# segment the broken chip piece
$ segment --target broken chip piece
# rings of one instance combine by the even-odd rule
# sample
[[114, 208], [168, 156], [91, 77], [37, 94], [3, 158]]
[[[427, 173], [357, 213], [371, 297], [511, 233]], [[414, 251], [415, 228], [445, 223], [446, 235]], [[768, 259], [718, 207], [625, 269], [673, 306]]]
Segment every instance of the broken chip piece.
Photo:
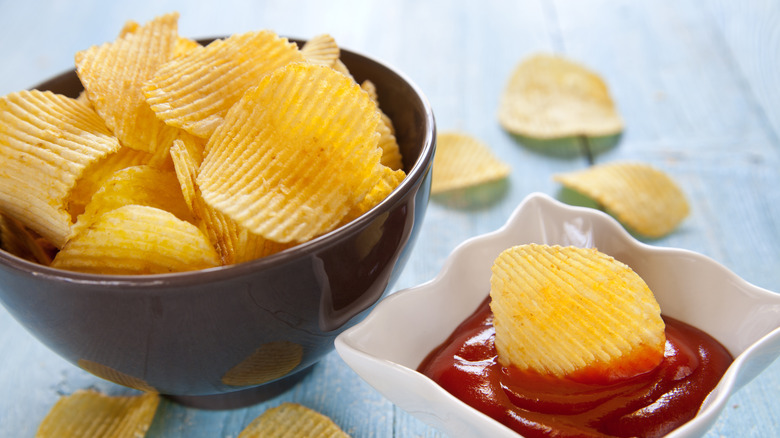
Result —
[[286, 402], [268, 410], [254, 420], [239, 434], [238, 438], [296, 438], [300, 437], [323, 438], [350, 438], [347, 434], [327, 416], [297, 403]]
[[510, 247], [496, 258], [492, 268], [490, 296], [496, 334], [495, 343], [499, 360], [504, 365], [511, 365], [521, 370], [591, 382], [608, 382], [640, 374], [654, 368], [663, 360], [665, 348], [665, 323], [661, 317], [660, 308], [652, 292], [642, 278], [626, 265], [595, 249], [528, 244]]
[[434, 160], [431, 193], [440, 193], [451, 190], [464, 188], [502, 179], [510, 174], [511, 168], [497, 158], [486, 144], [468, 134], [457, 132], [442, 132], [437, 135], [437, 150]]
[[622, 120], [609, 93], [607, 85], [599, 75], [579, 64], [559, 56], [539, 54], [522, 61], [513, 71], [501, 96], [498, 113], [499, 122], [508, 132], [538, 139], [549, 139], [576, 136], [586, 136], [593, 137], [619, 134], [623, 128]]
[[594, 166], [584, 170], [554, 175], [553, 179], [567, 187], [593, 199], [599, 203], [620, 222], [633, 231], [648, 237], [662, 237], [675, 229], [689, 213], [689, 206], [683, 190], [666, 173], [647, 164], [630, 162], [616, 162]]
[[99, 436], [103, 438], [141, 438], [145, 436], [154, 418], [160, 399], [158, 393], [150, 392], [135, 396], [111, 396], [92, 390], [79, 390], [70, 395], [61, 397], [51, 409], [39, 426], [36, 438], [78, 438]]

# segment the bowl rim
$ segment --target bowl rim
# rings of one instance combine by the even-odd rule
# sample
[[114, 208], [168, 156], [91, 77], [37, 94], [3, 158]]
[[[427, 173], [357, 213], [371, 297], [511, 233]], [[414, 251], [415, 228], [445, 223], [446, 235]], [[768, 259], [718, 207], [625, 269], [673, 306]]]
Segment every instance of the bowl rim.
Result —
[[[419, 155], [402, 181], [387, 197], [364, 214], [344, 225], [286, 250], [262, 258], [239, 263], [192, 271], [142, 275], [114, 275], [85, 273], [54, 268], [29, 261], [0, 249], [0, 267], [8, 268], [52, 281], [62, 281], [87, 285], [143, 289], [164, 285], [169, 287], [186, 286], [207, 281], [213, 277], [226, 278], [248, 275], [256, 271], [273, 268], [297, 259], [302, 259], [331, 245], [343, 238], [353, 236], [361, 231], [392, 205], [398, 202], [416, 186], [421, 185], [432, 165], [435, 149], [436, 127], [432, 106], [420, 87], [404, 73], [388, 63], [354, 50], [340, 48], [341, 51], [387, 70], [410, 88], [421, 103], [425, 122], [427, 127]], [[32, 87], [34, 89], [45, 86], [53, 81], [75, 75], [75, 68], [53, 76]], [[201, 43], [215, 40], [226, 36], [201, 37], [194, 39]], [[289, 41], [301, 44], [307, 40], [293, 37], [286, 37]]]
[[[590, 208], [564, 204], [545, 194], [536, 192], [529, 195], [516, 207], [506, 222], [497, 229], [464, 240], [451, 251], [434, 278], [417, 285], [398, 291], [383, 299], [371, 313], [359, 323], [340, 334], [335, 341], [336, 350], [345, 362], [363, 378], [367, 366], [393, 373], [395, 377], [413, 379], [417, 387], [425, 391], [427, 406], [443, 403], [447, 413], [466, 410], [476, 422], [475, 427], [486, 427], [497, 436], [521, 436], [514, 431], [457, 398], [412, 367], [394, 360], [389, 353], [385, 356], [375, 355], [376, 347], [366, 347], [376, 345], [377, 340], [370, 330], [374, 320], [388, 318], [388, 314], [384, 309], [396, 311], [407, 308], [413, 304], [420, 305], [419, 299], [426, 297], [434, 301], [438, 290], [447, 285], [447, 277], [462, 263], [460, 254], [492, 245], [495, 240], [505, 237], [516, 227], [522, 210], [535, 206], [540, 218], [544, 219], [543, 211], [553, 209], [571, 216], [587, 216], [607, 226], [619, 241], [627, 244], [631, 251], [652, 252], [659, 254], [692, 257], [699, 263], [705, 263], [718, 269], [738, 286], [756, 293], [757, 297], [771, 302], [772, 306], [780, 306], [780, 294], [773, 292], [750, 283], [720, 263], [704, 255], [687, 249], [655, 246], [639, 241], [612, 217], [601, 211]], [[701, 435], [711, 427], [731, 396], [756, 376], [773, 361], [759, 360], [758, 364], [748, 364], [757, 351], [768, 348], [780, 352], [780, 326], [776, 326], [752, 342], [738, 353], [731, 351], [734, 359], [695, 417], [669, 433], [669, 437], [688, 437]], [[434, 420], [433, 424], [445, 421], [438, 411], [422, 411], [409, 412], [425, 420]], [[436, 333], [445, 340], [451, 333]], [[366, 377], [367, 382], [373, 386], [374, 382]], [[465, 314], [471, 314], [473, 308]]]

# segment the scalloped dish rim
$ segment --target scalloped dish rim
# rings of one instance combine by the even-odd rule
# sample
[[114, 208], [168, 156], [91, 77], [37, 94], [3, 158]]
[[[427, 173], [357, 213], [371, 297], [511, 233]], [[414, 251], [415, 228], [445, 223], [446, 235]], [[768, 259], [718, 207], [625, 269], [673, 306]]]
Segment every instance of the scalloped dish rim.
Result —
[[[703, 255], [684, 249], [651, 246], [635, 239], [613, 217], [595, 209], [566, 205], [543, 193], [531, 193], [519, 204], [504, 225], [497, 230], [468, 239], [459, 245], [449, 254], [437, 276], [428, 282], [396, 292], [382, 300], [364, 320], [341, 334], [335, 340], [336, 351], [357, 374], [392, 402], [417, 418], [454, 436], [490, 435], [496, 437], [519, 437], [517, 433], [462, 402], [416, 370], [421, 360], [447, 337], [487, 296], [490, 265], [500, 251], [512, 245], [524, 243], [544, 243], [581, 246], [594, 246], [629, 265], [644, 278], [656, 295], [663, 313], [703, 329], [724, 344], [734, 357], [734, 361], [704, 404], [695, 418], [671, 432], [667, 437], [688, 438], [703, 435], [712, 425], [725, 406], [728, 398], [770, 365], [780, 354], [780, 294], [750, 284], [719, 263]], [[740, 319], [723, 319], [724, 312], [741, 315]], [[708, 300], [694, 299], [708, 292]]]

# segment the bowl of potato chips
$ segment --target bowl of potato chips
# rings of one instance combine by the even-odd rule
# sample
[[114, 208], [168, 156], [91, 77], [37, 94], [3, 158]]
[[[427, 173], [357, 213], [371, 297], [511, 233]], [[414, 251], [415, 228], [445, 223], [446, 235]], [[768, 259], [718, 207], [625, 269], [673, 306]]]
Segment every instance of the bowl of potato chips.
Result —
[[[572, 338], [561, 334], [572, 320], [587, 319], [576, 300], [554, 311], [552, 323], [535, 328], [565, 341], [542, 345], [543, 336], [534, 330], [534, 343], [515, 352], [522, 356], [540, 346], [547, 348], [541, 358], [554, 366], [574, 363], [553, 358], [567, 358], [570, 350], [556, 350], [556, 346], [572, 342], [578, 346], [594, 345], [585, 333], [594, 332], [603, 337], [598, 325], [610, 323], [610, 336], [626, 327], [637, 333], [651, 330], [651, 323], [636, 325], [645, 306], [656, 321], [659, 313], [698, 328], [718, 341], [734, 357], [692, 418], [665, 434], [676, 437], [701, 436], [710, 428], [732, 394], [760, 373], [780, 355], [780, 295], [749, 284], [718, 263], [702, 255], [681, 249], [655, 247], [638, 241], [613, 218], [595, 209], [567, 205], [539, 192], [526, 197], [501, 229], [462, 242], [449, 256], [439, 274], [427, 283], [394, 293], [377, 306], [368, 317], [336, 338], [336, 349], [347, 364], [388, 399], [416, 417], [453, 436], [515, 437], [518, 433], [450, 393], [422, 371], [421, 364], [430, 363], [431, 354], [452, 340], [474, 318], [475, 310], [482, 308], [490, 295], [495, 327], [495, 346], [499, 349], [499, 324], [502, 301], [494, 296], [497, 285], [507, 281], [511, 288], [535, 288], [534, 284], [560, 284], [540, 289], [588, 289], [589, 296], [616, 292], [606, 285], [617, 284], [598, 280], [605, 275], [592, 253], [602, 253], [610, 266], [645, 280], [639, 297], [651, 292], [655, 299], [637, 299], [638, 304], [595, 318], [596, 323]], [[532, 327], [552, 298], [534, 299], [526, 304], [535, 316], [522, 317], [518, 308], [507, 313], [516, 335]], [[626, 306], [622, 299], [611, 297], [592, 301], [607, 308]], [[463, 356], [462, 370], [492, 366]], [[468, 340], [457, 354], [477, 347], [469, 342], [487, 338], [482, 333]], [[471, 398], [491, 392], [482, 387], [467, 391]], [[529, 254], [528, 249], [550, 246], [543, 256]], [[565, 248], [581, 255], [561, 257]], [[625, 316], [627, 325], [611, 327]], [[521, 271], [530, 273], [530, 277], [519, 276]], [[555, 418], [566, 424], [565, 415]], [[505, 260], [504, 254], [518, 253]]]
[[266, 30], [196, 41], [177, 34], [178, 14], [171, 13], [142, 24], [128, 21], [115, 40], [77, 52], [75, 68], [33, 88], [0, 97], [2, 174], [0, 178], [0, 301], [21, 324], [62, 357], [99, 377], [130, 387], [174, 396], [183, 403], [207, 407], [231, 407], [284, 389], [332, 349], [335, 337], [364, 316], [399, 276], [413, 245], [427, 205], [436, 129], [431, 107], [419, 89], [400, 72], [366, 56], [340, 48], [328, 34], [295, 41]]

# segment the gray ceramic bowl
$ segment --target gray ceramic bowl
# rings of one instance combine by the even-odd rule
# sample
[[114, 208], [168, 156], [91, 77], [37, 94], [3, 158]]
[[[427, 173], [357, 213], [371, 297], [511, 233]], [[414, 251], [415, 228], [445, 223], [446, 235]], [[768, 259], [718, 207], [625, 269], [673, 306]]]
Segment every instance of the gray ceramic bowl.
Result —
[[[68, 272], [37, 265], [0, 251], [0, 300], [10, 313], [39, 340], [70, 362], [98, 376], [129, 387], [155, 390], [184, 404], [206, 408], [229, 408], [253, 403], [283, 391], [302, 377], [307, 369], [332, 350], [335, 336], [359, 321], [388, 290], [401, 272], [414, 242], [428, 202], [432, 162], [435, 146], [435, 122], [429, 103], [417, 87], [390, 67], [357, 53], [342, 50], [342, 59], [358, 82], [368, 78], [376, 85], [381, 107], [393, 121], [407, 176], [397, 189], [379, 205], [346, 226], [301, 245], [266, 258], [230, 266], [194, 272], [144, 276], [103, 276]], [[75, 97], [82, 90], [77, 76], [71, 70], [36, 87]]]

